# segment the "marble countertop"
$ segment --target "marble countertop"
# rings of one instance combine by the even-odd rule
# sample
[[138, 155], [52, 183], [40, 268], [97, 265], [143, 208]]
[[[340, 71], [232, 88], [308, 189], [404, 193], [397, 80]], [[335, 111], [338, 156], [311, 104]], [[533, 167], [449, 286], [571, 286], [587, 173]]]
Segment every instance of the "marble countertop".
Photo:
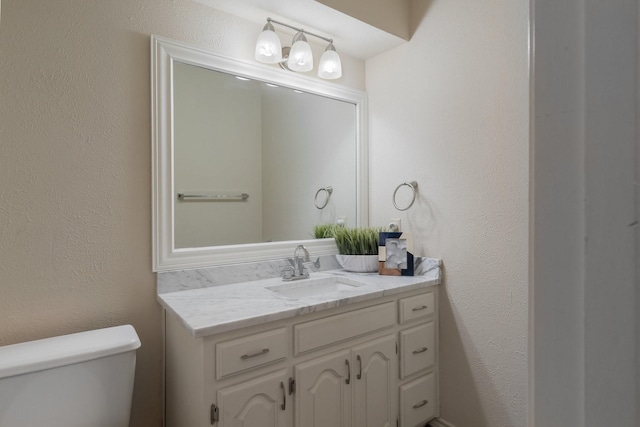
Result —
[[[421, 289], [440, 284], [440, 269], [438, 265], [418, 276], [382, 276], [375, 273], [350, 273], [340, 270], [311, 273], [311, 278], [292, 282], [285, 282], [279, 277], [233, 284], [192, 289], [158, 294], [158, 300], [167, 311], [177, 316], [193, 337], [198, 338], [282, 319], [290, 318], [307, 314], [413, 290]], [[338, 290], [318, 296], [286, 297], [267, 288], [287, 284], [304, 285], [305, 281], [337, 276], [344, 277], [359, 283], [358, 287], [345, 286], [346, 290]]]

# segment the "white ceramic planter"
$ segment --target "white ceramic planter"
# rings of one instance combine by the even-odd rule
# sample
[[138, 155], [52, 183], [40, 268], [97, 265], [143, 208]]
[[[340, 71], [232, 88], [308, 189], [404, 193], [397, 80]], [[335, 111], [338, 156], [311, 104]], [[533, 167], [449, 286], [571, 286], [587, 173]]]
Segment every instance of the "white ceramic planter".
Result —
[[337, 254], [336, 259], [343, 269], [352, 272], [378, 272], [378, 255], [343, 255]]

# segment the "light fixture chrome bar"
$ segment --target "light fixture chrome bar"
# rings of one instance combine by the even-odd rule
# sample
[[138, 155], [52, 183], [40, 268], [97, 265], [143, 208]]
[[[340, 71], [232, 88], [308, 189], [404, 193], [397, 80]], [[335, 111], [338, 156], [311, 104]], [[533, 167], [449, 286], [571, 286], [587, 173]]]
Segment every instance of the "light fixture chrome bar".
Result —
[[178, 200], [183, 201], [243, 201], [248, 199], [249, 197], [248, 193], [232, 194], [192, 194], [178, 193]]
[[275, 20], [271, 18], [267, 18], [267, 22], [271, 22], [276, 24], [281, 25], [299, 32], [319, 38], [326, 41], [333, 44], [333, 40], [316, 34], [311, 32], [309, 32], [301, 28], [298, 28], [282, 22]]

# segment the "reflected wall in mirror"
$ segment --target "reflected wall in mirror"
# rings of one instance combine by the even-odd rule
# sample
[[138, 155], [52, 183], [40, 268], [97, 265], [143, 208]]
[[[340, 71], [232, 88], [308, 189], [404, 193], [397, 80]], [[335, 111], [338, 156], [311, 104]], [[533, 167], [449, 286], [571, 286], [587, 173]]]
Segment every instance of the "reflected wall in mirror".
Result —
[[[295, 245], [303, 243], [316, 255], [337, 253], [332, 239], [310, 240], [313, 226], [346, 218], [347, 224], [366, 226], [368, 217], [366, 122], [366, 97], [363, 93], [275, 68], [238, 61], [154, 35], [152, 41], [153, 206], [153, 270], [160, 271], [272, 259], [291, 255]], [[330, 186], [333, 190], [324, 208], [320, 209], [329, 193], [317, 190]], [[235, 198], [245, 193], [248, 198]]]
[[[175, 191], [179, 194], [221, 195], [226, 198], [190, 201], [186, 199], [177, 201], [174, 207], [175, 247], [182, 248], [309, 239], [314, 225], [321, 223], [335, 223], [339, 217], [356, 222], [356, 139], [355, 104], [256, 80], [178, 62], [174, 62], [174, 153]], [[318, 189], [329, 186], [334, 189], [324, 209], [317, 209], [314, 203]], [[321, 192], [317, 197], [320, 207], [324, 204], [325, 193]], [[244, 193], [250, 196], [244, 200], [232, 197]]]

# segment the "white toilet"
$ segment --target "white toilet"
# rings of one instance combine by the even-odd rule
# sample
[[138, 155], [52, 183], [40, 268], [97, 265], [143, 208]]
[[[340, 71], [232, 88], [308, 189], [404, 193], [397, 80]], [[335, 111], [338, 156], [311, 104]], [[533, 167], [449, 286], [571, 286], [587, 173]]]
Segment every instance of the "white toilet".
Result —
[[127, 427], [129, 422], [135, 371], [136, 351], [140, 346], [140, 340], [130, 324], [0, 347], [0, 427], [32, 427], [39, 426], [62, 427]]

